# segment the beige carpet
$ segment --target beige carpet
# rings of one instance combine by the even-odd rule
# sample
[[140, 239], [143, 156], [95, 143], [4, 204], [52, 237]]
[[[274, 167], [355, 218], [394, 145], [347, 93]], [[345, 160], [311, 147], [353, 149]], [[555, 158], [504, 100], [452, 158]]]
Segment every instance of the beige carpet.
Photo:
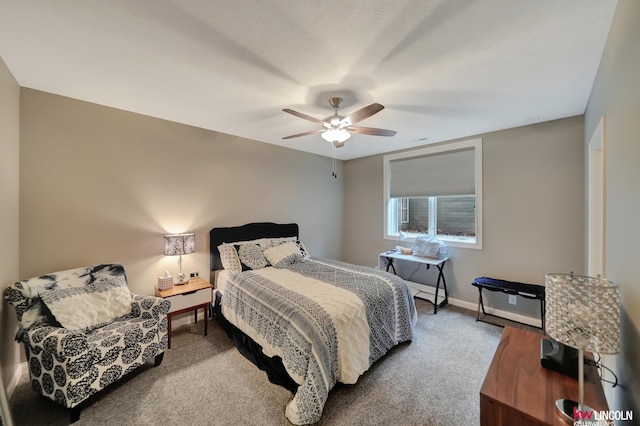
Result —
[[[475, 321], [475, 313], [448, 305], [433, 316], [432, 305], [417, 298], [418, 320], [413, 341], [396, 347], [365, 373], [355, 385], [337, 385], [331, 392], [319, 425], [479, 425], [479, 391], [502, 332], [502, 327]], [[203, 324], [184, 326], [174, 330], [171, 349], [167, 353], [161, 366], [154, 368], [150, 363], [101, 393], [83, 410], [78, 425], [290, 425], [284, 415], [284, 408], [293, 396], [286, 389], [268, 382], [265, 374], [240, 355], [216, 322], [211, 320], [207, 337], [202, 336]], [[16, 425], [64, 425], [69, 423], [68, 411], [49, 400], [40, 397], [32, 391], [25, 375], [10, 400]]]

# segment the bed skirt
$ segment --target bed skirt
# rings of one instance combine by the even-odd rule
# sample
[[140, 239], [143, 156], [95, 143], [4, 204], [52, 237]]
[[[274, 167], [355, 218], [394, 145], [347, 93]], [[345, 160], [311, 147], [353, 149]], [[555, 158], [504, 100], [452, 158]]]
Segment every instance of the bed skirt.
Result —
[[272, 357], [268, 357], [263, 353], [261, 345], [257, 344], [254, 340], [228, 321], [222, 314], [221, 309], [221, 299], [222, 295], [218, 292], [215, 292], [215, 298], [213, 308], [213, 316], [232, 340], [234, 344], [242, 355], [260, 369], [265, 371], [270, 382], [284, 387], [295, 395], [299, 386], [287, 373], [282, 361], [281, 357], [277, 356]]

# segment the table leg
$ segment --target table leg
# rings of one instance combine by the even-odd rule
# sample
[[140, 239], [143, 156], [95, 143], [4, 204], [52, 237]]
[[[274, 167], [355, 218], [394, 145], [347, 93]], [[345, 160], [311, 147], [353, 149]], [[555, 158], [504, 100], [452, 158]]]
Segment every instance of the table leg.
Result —
[[434, 314], [437, 314], [438, 304], [438, 296], [440, 284], [440, 280], [439, 277], [436, 286], [435, 296], [434, 303]]
[[172, 325], [172, 315], [170, 314], [168, 314], [168, 349], [172, 348], [171, 347], [171, 343]]
[[207, 336], [208, 332], [208, 326], [207, 313], [208, 309], [207, 305], [204, 305], [203, 307], [204, 321], [204, 335]]
[[437, 266], [438, 270], [439, 270], [436, 288], [434, 306], [434, 314], [436, 314], [439, 306], [438, 301], [438, 295], [440, 286], [440, 282], [442, 281], [444, 293], [445, 293], [445, 297], [441, 305], [443, 306], [448, 303], [448, 293], [446, 285], [446, 281], [443, 272], [444, 263]]
[[397, 275], [394, 264], [393, 263], [393, 259], [388, 257], [387, 258], [386, 257], [387, 261], [386, 271], [389, 272], [389, 270], [390, 266], [393, 270], [394, 275]]
[[444, 263], [439, 266], [438, 265], [439, 273], [439, 280], [441, 277], [443, 285], [445, 294], [445, 299], [442, 304], [448, 304], [448, 291], [446, 283], [446, 280], [443, 272], [444, 264]]

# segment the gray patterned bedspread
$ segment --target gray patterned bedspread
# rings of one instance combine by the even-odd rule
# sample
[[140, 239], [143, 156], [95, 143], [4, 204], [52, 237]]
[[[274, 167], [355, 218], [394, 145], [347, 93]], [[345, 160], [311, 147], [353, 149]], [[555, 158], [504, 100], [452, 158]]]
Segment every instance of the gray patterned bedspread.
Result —
[[403, 280], [389, 273], [374, 269], [321, 258], [307, 258], [285, 268], [266, 268], [252, 271], [232, 272], [218, 283], [222, 294], [222, 311], [226, 318], [261, 345], [268, 356], [280, 355], [289, 375], [300, 385], [293, 399], [286, 408], [286, 416], [293, 424], [309, 424], [319, 421], [329, 392], [337, 382], [352, 383], [391, 348], [401, 342], [411, 340], [416, 317], [416, 310], [411, 292]]

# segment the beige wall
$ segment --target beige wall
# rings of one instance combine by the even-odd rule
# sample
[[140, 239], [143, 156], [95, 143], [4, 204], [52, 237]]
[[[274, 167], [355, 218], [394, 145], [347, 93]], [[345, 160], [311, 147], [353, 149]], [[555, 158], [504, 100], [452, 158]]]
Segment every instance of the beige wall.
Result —
[[[474, 307], [477, 300], [477, 290], [470, 284], [475, 277], [486, 276], [529, 283], [544, 284], [545, 272], [586, 272], [583, 255], [584, 239], [584, 181], [583, 120], [581, 116], [480, 135], [483, 140], [483, 181], [484, 207], [483, 250], [450, 248], [451, 260], [445, 268], [450, 296]], [[345, 209], [343, 249], [345, 261], [374, 266], [378, 254], [395, 246], [397, 242], [383, 239], [383, 155], [345, 161]], [[508, 305], [506, 294], [490, 293], [487, 297], [489, 305], [539, 319], [539, 306], [537, 302], [519, 299], [516, 306]], [[431, 279], [427, 274], [422, 279]]]
[[[1, 58], [0, 59], [0, 214], [0, 294], [9, 285], [16, 281], [19, 276], [19, 233], [19, 115], [20, 88]], [[17, 324], [14, 309], [7, 304], [2, 296], [0, 303], [0, 348], [1, 384], [5, 389], [13, 377], [19, 362], [19, 346], [13, 341]], [[0, 397], [5, 393], [0, 391]]]
[[614, 408], [633, 409], [636, 417], [640, 415], [640, 265], [638, 259], [638, 242], [640, 238], [640, 227], [637, 222], [640, 217], [640, 148], [639, 138], [640, 130], [640, 36], [640, 3], [636, 0], [619, 0], [615, 16], [598, 73], [585, 115], [586, 144], [602, 116], [606, 116], [606, 240], [605, 245], [606, 277], [618, 283], [621, 289], [623, 309], [622, 316], [622, 352], [617, 358], [616, 372], [622, 385], [614, 389]]
[[196, 232], [196, 253], [183, 257], [183, 268], [186, 273], [197, 271], [207, 278], [209, 269], [208, 231], [213, 227], [239, 225], [253, 221], [298, 222], [302, 239], [314, 255], [341, 258], [341, 247], [343, 188], [341, 179], [331, 177], [331, 159], [67, 98], [29, 89], [21, 89], [20, 209], [21, 213], [20, 276], [24, 278], [44, 273], [96, 263], [117, 261], [124, 264], [132, 291], [142, 294], [152, 294], [157, 275], [167, 269], [174, 275], [178, 272], [177, 257], [163, 257], [163, 234], [175, 232]]

